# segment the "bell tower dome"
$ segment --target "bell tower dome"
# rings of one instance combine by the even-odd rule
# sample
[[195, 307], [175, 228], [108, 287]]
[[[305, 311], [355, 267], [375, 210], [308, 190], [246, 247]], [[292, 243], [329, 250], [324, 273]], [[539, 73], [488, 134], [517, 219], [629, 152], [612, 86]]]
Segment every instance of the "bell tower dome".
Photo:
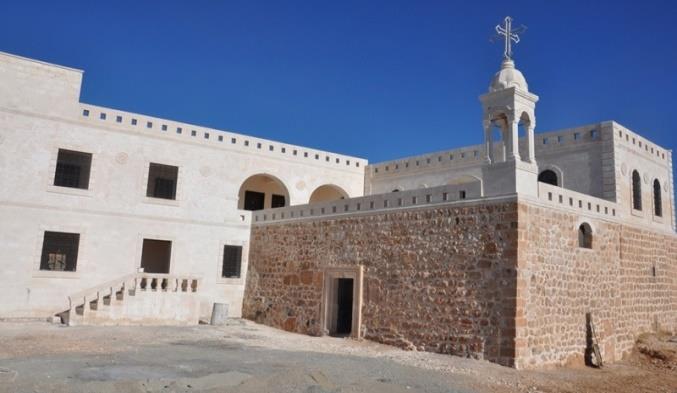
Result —
[[[486, 178], [492, 180], [485, 183], [490, 188], [493, 183], [497, 189], [489, 191], [497, 194], [511, 192], [535, 195], [537, 191], [537, 167], [534, 148], [534, 132], [536, 124], [535, 109], [539, 97], [530, 92], [526, 78], [516, 67], [512, 55], [511, 45], [520, 41], [520, 35], [526, 28], [522, 26], [514, 30], [512, 26], [512, 18], [506, 17], [503, 24], [496, 26], [496, 32], [504, 43], [504, 54], [500, 69], [492, 78], [487, 92], [479, 97], [483, 108], [483, 120], [485, 157], [487, 164], [485, 168]], [[494, 140], [496, 129], [501, 140]], [[523, 136], [520, 141], [520, 129], [524, 129]]]
[[[523, 27], [512, 29], [512, 18], [506, 17], [503, 25], [496, 26], [496, 31], [499, 37], [503, 37], [505, 45], [504, 56], [500, 69], [491, 80], [488, 93], [479, 97], [483, 107], [483, 121], [486, 156], [488, 163], [493, 163], [505, 161], [520, 160], [535, 164], [534, 145], [534, 131], [536, 123], [535, 108], [538, 96], [529, 92], [526, 78], [515, 66], [512, 56], [511, 42], [518, 43], [520, 39], [519, 35], [527, 28]], [[499, 150], [495, 151], [493, 136], [494, 126], [499, 128], [503, 143]], [[521, 125], [525, 130], [526, 138], [522, 141], [523, 148], [520, 150], [519, 131]]]

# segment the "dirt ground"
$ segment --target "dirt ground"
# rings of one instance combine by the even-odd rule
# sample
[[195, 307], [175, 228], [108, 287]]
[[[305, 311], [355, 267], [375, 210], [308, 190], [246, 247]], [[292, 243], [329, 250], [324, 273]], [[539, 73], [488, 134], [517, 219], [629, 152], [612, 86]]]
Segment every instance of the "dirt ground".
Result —
[[677, 392], [677, 340], [667, 336], [645, 336], [639, 340], [636, 353], [625, 361], [599, 369], [585, 368], [562, 368], [539, 371], [519, 371], [482, 361], [429, 353], [405, 351], [371, 342], [328, 337], [311, 337], [284, 332], [247, 321], [233, 319], [225, 326], [165, 327], [66, 327], [36, 322], [0, 322], [0, 392], [309, 392], [381, 392], [385, 393], [412, 392], [615, 392]]

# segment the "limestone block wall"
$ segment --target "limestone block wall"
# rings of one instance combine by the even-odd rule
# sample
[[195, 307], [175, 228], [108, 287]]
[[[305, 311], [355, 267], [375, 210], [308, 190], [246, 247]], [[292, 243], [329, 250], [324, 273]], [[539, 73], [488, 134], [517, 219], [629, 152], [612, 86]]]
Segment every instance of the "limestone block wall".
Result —
[[517, 209], [513, 198], [493, 201], [478, 200], [415, 208], [404, 208], [358, 214], [286, 221], [253, 225], [243, 316], [261, 323], [295, 332], [316, 335], [321, 334], [321, 316], [324, 274], [327, 268], [363, 266], [364, 282], [361, 331], [364, 338], [402, 347], [486, 359], [506, 365], [512, 365], [514, 356], [514, 324], [517, 241]]
[[79, 99], [82, 76], [82, 70], [59, 66], [0, 52], [0, 106], [8, 109], [61, 116], [70, 116], [76, 113], [77, 103]]
[[[610, 362], [618, 360], [630, 350], [640, 333], [658, 330], [677, 331], [677, 236], [668, 232], [657, 232], [628, 225], [621, 220], [595, 213], [574, 212], [533, 202], [519, 201], [519, 232], [516, 325], [516, 366], [522, 368], [583, 362], [586, 345], [586, 313], [591, 313], [597, 331], [604, 360]], [[593, 249], [578, 248], [578, 226], [583, 222], [589, 223], [593, 231]]]

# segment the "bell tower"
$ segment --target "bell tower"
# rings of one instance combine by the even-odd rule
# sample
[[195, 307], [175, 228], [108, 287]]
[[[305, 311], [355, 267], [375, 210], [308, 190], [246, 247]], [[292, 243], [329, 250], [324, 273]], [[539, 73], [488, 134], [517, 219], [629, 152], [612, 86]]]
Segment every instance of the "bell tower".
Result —
[[[527, 81], [521, 72], [516, 68], [512, 56], [511, 44], [520, 42], [520, 35], [527, 29], [523, 26], [513, 30], [512, 18], [508, 16], [504, 20], [503, 25], [496, 25], [497, 36], [504, 41], [504, 54], [500, 69], [494, 76], [490, 84], [488, 93], [479, 96], [483, 109], [484, 146], [487, 169], [489, 178], [507, 176], [515, 179], [514, 184], [505, 184], [506, 179], [498, 180], [499, 187], [504, 187], [503, 191], [533, 194], [537, 193], [537, 167], [534, 148], [534, 132], [536, 124], [535, 109], [538, 96], [529, 92]], [[520, 139], [520, 129], [524, 130]], [[533, 184], [529, 184], [533, 178]]]

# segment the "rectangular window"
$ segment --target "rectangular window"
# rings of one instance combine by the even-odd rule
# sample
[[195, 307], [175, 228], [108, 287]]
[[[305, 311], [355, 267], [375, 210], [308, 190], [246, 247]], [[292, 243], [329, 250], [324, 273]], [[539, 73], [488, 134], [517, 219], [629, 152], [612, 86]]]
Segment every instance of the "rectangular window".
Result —
[[45, 231], [44, 235], [40, 266], [40, 270], [57, 271], [76, 271], [79, 241], [79, 234], [73, 233], [68, 233]]
[[273, 208], [284, 207], [285, 205], [286, 200], [285, 196], [273, 194], [272, 196], [271, 203], [271, 208]]
[[246, 190], [244, 196], [244, 210], [255, 211], [264, 209], [265, 194], [260, 192]]
[[167, 199], [172, 200], [176, 200], [176, 188], [178, 177], [178, 167], [174, 166], [160, 164], [154, 163], [150, 163], [147, 189], [147, 196], [149, 197]]
[[225, 245], [224, 248], [222, 266], [222, 277], [227, 278], [239, 278], [241, 274], [242, 246]]
[[466, 197], [466, 191], [464, 190], [460, 190], [459, 193], [459, 199], [465, 199]]
[[58, 154], [54, 182], [55, 186], [75, 188], [84, 189], [88, 189], [90, 174], [92, 154], [88, 153], [59, 149]]

